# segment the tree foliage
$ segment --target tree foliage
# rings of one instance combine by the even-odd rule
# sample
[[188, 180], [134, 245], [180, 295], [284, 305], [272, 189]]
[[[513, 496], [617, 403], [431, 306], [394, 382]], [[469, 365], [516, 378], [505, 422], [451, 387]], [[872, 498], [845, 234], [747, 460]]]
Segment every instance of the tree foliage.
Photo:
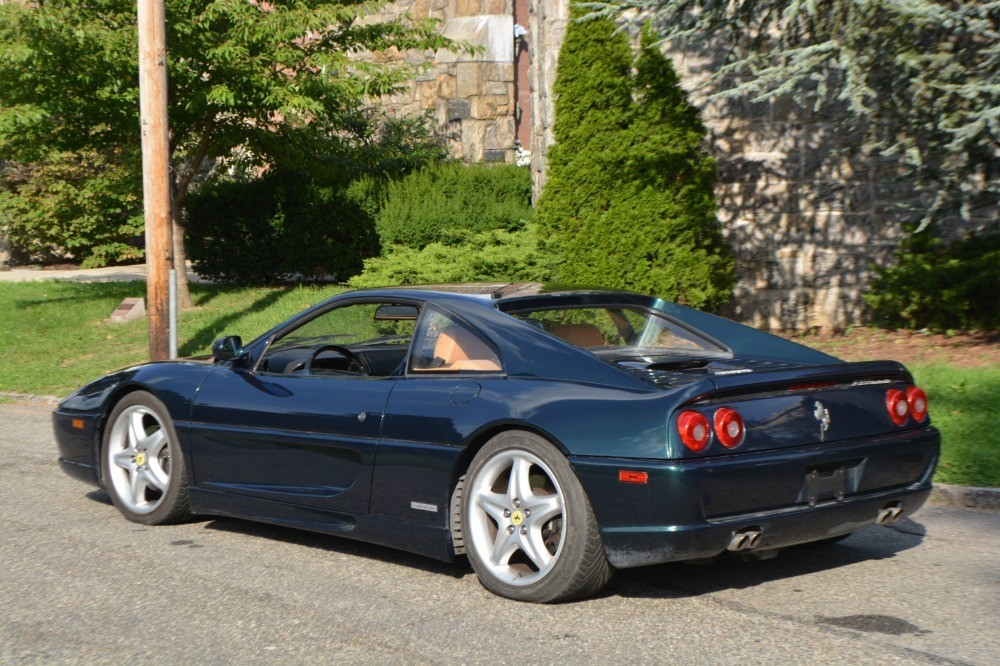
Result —
[[139, 260], [142, 256], [139, 240], [143, 233], [141, 202], [134, 183], [142, 178], [140, 167], [130, 155], [86, 153], [54, 153], [45, 160], [26, 165], [9, 165], [0, 171], [7, 191], [0, 194], [0, 215], [6, 222], [1, 229], [22, 259], [39, 262], [57, 261], [82, 256], [84, 268], [95, 267], [121, 260]]
[[424, 168], [388, 185], [385, 203], [377, 215], [378, 232], [384, 249], [394, 245], [403, 245], [419, 249], [433, 242], [446, 241], [457, 234], [501, 229], [513, 232], [522, 228], [527, 220], [532, 219], [530, 174], [526, 169], [510, 165], [466, 165], [459, 162], [450, 162]]
[[[378, 21], [369, 18], [387, 3], [381, 0], [275, 0], [266, 3], [243, 0], [166, 0], [172, 191], [177, 224], [191, 185], [210, 164], [224, 163], [227, 169], [248, 172], [265, 165], [300, 161], [338, 152], [344, 142], [355, 139], [349, 131], [364, 98], [390, 93], [412, 73], [408, 66], [380, 58], [361, 58], [358, 54], [400, 49], [445, 48], [452, 43], [440, 36], [433, 21], [412, 22], [407, 17]], [[47, 0], [36, 5], [0, 4], [0, 162], [50, 162], [54, 155], [118, 154], [139, 151], [137, 40], [135, 3], [127, 0]]]
[[925, 197], [912, 217], [919, 231], [935, 220], [972, 218], [1000, 201], [1000, 2], [993, 0], [609, 0], [586, 3], [592, 16], [615, 17], [626, 26], [652, 25], [661, 39], [682, 50], [708, 45], [720, 48], [726, 59], [706, 81], [713, 98], [747, 97], [756, 102], [789, 96], [803, 108], [828, 113], [851, 128], [865, 131], [865, 149], [900, 163], [908, 180]]
[[570, 23], [560, 55], [555, 86], [556, 101], [555, 144], [549, 153], [549, 177], [537, 211], [542, 237], [556, 262], [555, 277], [560, 281], [617, 287], [657, 294], [696, 307], [717, 307], [728, 301], [734, 281], [732, 261], [715, 215], [714, 193], [715, 163], [703, 151], [705, 129], [682, 89], [671, 64], [645, 37], [637, 59], [627, 39], [609, 20]]
[[534, 223], [529, 223], [517, 230], [496, 229], [476, 232], [466, 230], [452, 235], [448, 240], [431, 242], [419, 249], [400, 245], [389, 247], [383, 256], [365, 260], [363, 272], [350, 280], [349, 285], [355, 289], [404, 284], [436, 284], [450, 282], [485, 281], [545, 281], [551, 277], [546, 257], [540, 249]]
[[881, 324], [892, 327], [942, 330], [961, 329], [1000, 330], [1000, 251], [1000, 234], [963, 239], [948, 244], [927, 234], [915, 235], [903, 244], [896, 265], [889, 269], [881, 269], [865, 299], [874, 311], [876, 318]]
[[383, 206], [390, 183], [410, 172], [445, 159], [446, 148], [432, 134], [430, 124], [421, 118], [397, 118], [370, 109], [359, 111], [351, 121], [350, 132], [358, 140], [335, 153], [296, 163], [275, 164], [262, 174], [252, 172], [211, 179], [189, 197], [186, 229], [191, 258], [198, 273], [218, 281], [239, 284], [267, 284], [290, 279], [305, 282], [317, 280], [346, 280], [361, 270], [363, 260], [380, 253], [375, 218]]
[[190, 198], [187, 229], [190, 256], [201, 276], [232, 284], [265, 284], [284, 279], [307, 281], [331, 279], [342, 281], [361, 271], [363, 259], [378, 254], [378, 243], [373, 222], [359, 205], [334, 184], [321, 181], [305, 170], [280, 169], [272, 171], [253, 181], [227, 181], [211, 183]]

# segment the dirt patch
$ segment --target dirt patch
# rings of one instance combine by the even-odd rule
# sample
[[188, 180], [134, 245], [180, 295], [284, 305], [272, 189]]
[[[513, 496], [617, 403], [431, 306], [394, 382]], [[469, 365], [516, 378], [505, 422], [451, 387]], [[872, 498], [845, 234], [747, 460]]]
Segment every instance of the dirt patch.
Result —
[[890, 359], [899, 361], [905, 364], [946, 364], [962, 368], [1000, 367], [1000, 336], [996, 333], [972, 333], [960, 332], [950, 335], [901, 330], [895, 331], [871, 328], [857, 328], [841, 334], [818, 334], [792, 337], [793, 340], [847, 361], [856, 361]]

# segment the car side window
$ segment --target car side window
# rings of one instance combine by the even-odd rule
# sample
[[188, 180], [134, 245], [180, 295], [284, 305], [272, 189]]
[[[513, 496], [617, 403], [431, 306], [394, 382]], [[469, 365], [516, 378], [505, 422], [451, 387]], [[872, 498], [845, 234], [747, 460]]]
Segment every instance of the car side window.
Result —
[[332, 309], [306, 322], [275, 340], [267, 350], [259, 366], [259, 371], [270, 374], [305, 375], [358, 374], [372, 376], [386, 376], [401, 368], [411, 341], [418, 309], [413, 306], [388, 303], [354, 303]]
[[437, 309], [427, 308], [415, 332], [410, 371], [416, 373], [481, 372], [500, 372], [502, 368], [499, 357], [485, 338], [465, 323]]

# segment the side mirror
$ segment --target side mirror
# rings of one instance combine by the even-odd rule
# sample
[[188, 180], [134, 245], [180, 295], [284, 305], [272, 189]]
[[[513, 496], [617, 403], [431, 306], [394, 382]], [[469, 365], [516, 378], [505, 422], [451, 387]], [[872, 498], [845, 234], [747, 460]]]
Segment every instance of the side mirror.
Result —
[[225, 361], [230, 361], [241, 358], [245, 355], [245, 351], [242, 345], [242, 340], [240, 336], [226, 336], [215, 341], [212, 345], [212, 355], [216, 362]]

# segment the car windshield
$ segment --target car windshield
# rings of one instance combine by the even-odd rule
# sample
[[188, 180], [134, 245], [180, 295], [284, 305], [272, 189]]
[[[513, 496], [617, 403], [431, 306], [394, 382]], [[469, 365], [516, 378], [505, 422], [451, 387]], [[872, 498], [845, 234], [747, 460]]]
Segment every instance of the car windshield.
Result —
[[610, 356], [615, 358], [671, 356], [730, 356], [726, 350], [698, 333], [648, 309], [632, 306], [602, 305], [587, 305], [546, 309], [536, 309], [511, 312], [512, 316], [543, 330], [572, 344], [603, 356]]

